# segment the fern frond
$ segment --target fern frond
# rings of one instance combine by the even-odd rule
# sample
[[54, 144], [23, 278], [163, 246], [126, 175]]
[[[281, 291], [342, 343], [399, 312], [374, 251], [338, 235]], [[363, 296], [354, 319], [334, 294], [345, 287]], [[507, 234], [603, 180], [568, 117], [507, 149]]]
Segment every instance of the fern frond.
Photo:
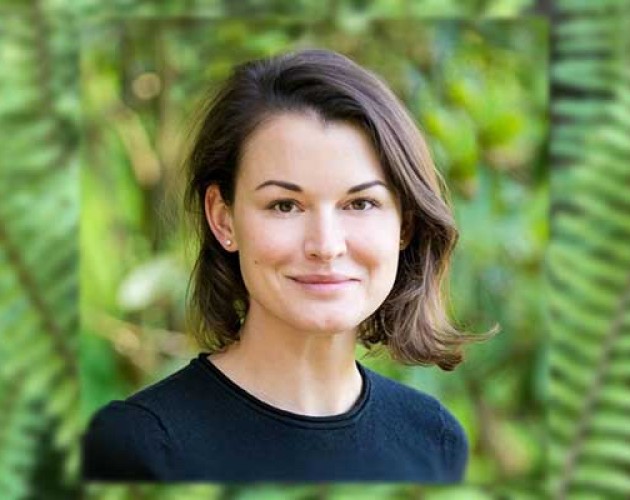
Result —
[[[73, 86], [60, 87], [53, 68], [59, 55], [51, 42], [48, 17], [41, 2], [33, 2], [4, 17], [0, 36], [0, 65], [11, 70], [0, 73], [0, 90], [5, 98], [0, 103], [0, 134], [13, 139], [4, 141], [0, 170], [0, 357], [3, 361], [1, 390], [7, 390], [11, 397], [0, 393], [0, 415], [15, 416], [15, 437], [7, 441], [6, 450], [20, 442], [32, 455], [21, 463], [6, 459], [0, 460], [0, 476], [11, 483], [16, 499], [26, 495], [28, 482], [38, 465], [35, 445], [50, 437], [65, 460], [66, 479], [76, 477], [80, 426], [78, 421], [77, 334], [78, 320], [78, 250], [76, 240], [78, 215], [77, 164], [69, 161], [72, 157], [72, 131], [67, 125], [72, 122], [58, 103], [64, 99], [63, 93], [72, 94]], [[40, 433], [19, 429], [31, 429], [40, 428]]]
[[3, 373], [0, 377], [0, 487], [3, 499], [11, 500], [25, 498], [31, 493], [30, 474], [36, 463], [37, 457], [35, 452], [45, 421], [33, 412], [34, 397], [11, 380]]
[[[571, 162], [563, 193], [556, 198], [563, 204], [553, 220], [554, 238], [548, 253], [548, 275], [552, 285], [550, 300], [552, 342], [550, 395], [551, 399], [549, 459], [551, 492], [554, 498], [576, 498], [581, 496], [626, 497], [630, 495], [630, 434], [626, 429], [630, 403], [627, 390], [630, 379], [630, 322], [628, 318], [630, 303], [630, 201], [627, 196], [630, 179], [630, 78], [622, 63], [623, 57], [618, 50], [619, 41], [628, 44], [628, 35], [620, 28], [630, 20], [630, 11], [612, 11], [617, 2], [602, 2], [608, 12], [594, 19], [583, 17], [571, 18], [559, 31], [561, 36], [581, 34], [580, 47], [587, 45], [586, 41], [601, 37], [591, 46], [599, 48], [604, 45], [601, 40], [607, 40], [609, 50], [605, 54], [577, 61], [581, 51], [566, 50], [555, 77], [557, 82], [597, 96], [583, 103], [578, 99], [564, 98], [556, 104], [556, 112], [570, 120], [568, 124], [559, 126], [562, 145], [555, 150]], [[565, 13], [584, 15], [591, 7], [582, 2], [565, 0], [561, 9]], [[571, 153], [568, 147], [569, 138], [580, 139]]]

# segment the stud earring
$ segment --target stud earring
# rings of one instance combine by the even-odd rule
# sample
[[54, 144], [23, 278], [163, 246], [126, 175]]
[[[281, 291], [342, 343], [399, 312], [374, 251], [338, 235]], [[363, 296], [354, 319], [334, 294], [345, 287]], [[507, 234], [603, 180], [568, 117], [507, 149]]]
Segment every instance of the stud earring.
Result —
[[226, 245], [229, 246], [233, 243], [232, 242], [230, 239], [226, 239], [225, 242]]

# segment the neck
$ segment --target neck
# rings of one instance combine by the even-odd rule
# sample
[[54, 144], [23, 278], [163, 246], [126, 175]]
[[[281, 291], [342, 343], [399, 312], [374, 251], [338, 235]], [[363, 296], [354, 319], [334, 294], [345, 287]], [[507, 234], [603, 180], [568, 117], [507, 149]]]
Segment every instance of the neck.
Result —
[[221, 353], [214, 354], [209, 358], [222, 372], [238, 385], [259, 399], [275, 407], [298, 414], [313, 416], [325, 416], [341, 414], [349, 410], [357, 400], [361, 391], [362, 381], [354, 358], [355, 332], [324, 333], [300, 332], [280, 327], [266, 328], [260, 322], [256, 322], [256, 331], [251, 330], [251, 322], [246, 321], [240, 333], [240, 340]]

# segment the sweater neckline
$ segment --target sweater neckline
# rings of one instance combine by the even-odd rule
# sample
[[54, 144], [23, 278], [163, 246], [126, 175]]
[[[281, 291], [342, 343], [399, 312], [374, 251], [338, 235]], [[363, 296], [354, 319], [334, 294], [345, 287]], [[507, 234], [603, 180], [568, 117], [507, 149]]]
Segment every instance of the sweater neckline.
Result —
[[343, 427], [355, 423], [363, 413], [370, 398], [371, 388], [370, 380], [363, 366], [355, 360], [358, 369], [362, 380], [362, 385], [360, 395], [350, 409], [340, 414], [327, 416], [312, 416], [300, 414], [278, 408], [256, 397], [237, 384], [226, 375], [208, 359], [209, 352], [201, 352], [193, 362], [198, 364], [206, 374], [210, 375], [215, 380], [232, 396], [245, 403], [258, 412], [282, 421], [287, 424], [295, 426], [308, 428], [329, 429]]

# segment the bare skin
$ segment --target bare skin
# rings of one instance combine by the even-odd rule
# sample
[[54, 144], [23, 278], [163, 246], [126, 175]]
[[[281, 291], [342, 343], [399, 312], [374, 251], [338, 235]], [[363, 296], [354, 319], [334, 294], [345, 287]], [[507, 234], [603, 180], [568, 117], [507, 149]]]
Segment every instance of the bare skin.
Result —
[[[382, 304], [394, 283], [400, 247], [401, 224], [400, 207], [368, 138], [351, 124], [334, 122], [325, 125], [313, 115], [284, 114], [272, 119], [253, 133], [244, 151], [237, 181], [234, 205], [229, 206], [224, 203], [216, 186], [210, 186], [206, 193], [206, 214], [211, 230], [227, 251], [238, 251], [241, 272], [250, 296], [250, 307], [240, 333], [241, 340], [223, 352], [210, 355], [209, 360], [235, 383], [259, 399], [275, 407], [301, 415], [326, 416], [341, 414], [349, 410], [361, 394], [362, 381], [354, 358], [357, 326]], [[322, 276], [339, 276], [340, 283], [333, 285], [316, 281]], [[289, 188], [274, 182], [289, 183]]]
[[[249, 332], [248, 324], [257, 324], [255, 320], [245, 324], [241, 334], [241, 341], [232, 345], [227, 351], [209, 356], [211, 362], [235, 383], [259, 399], [277, 408], [301, 415], [316, 416], [327, 416], [340, 414], [349, 410], [360, 396], [362, 381], [354, 360], [354, 336], [349, 334], [333, 336], [311, 336], [305, 342], [293, 336], [294, 342], [286, 341], [293, 337], [274, 330], [267, 330], [258, 323], [257, 332]], [[269, 333], [259, 334], [264, 331]]]

